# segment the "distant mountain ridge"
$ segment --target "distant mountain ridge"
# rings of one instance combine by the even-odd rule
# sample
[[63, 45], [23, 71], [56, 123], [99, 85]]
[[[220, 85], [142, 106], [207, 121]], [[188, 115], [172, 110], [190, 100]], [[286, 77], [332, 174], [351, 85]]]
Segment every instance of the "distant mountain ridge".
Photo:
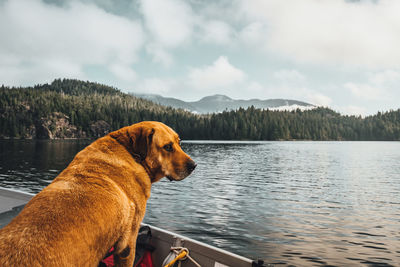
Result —
[[195, 113], [199, 113], [203, 114], [208, 113], [217, 113], [226, 110], [236, 110], [240, 108], [246, 109], [249, 107], [254, 106], [255, 108], [277, 110], [293, 110], [297, 109], [306, 110], [316, 108], [316, 106], [305, 102], [295, 100], [283, 99], [272, 99], [262, 100], [258, 99], [240, 100], [233, 99], [225, 95], [218, 94], [204, 97], [198, 101], [188, 102], [174, 98], [168, 97], [164, 97], [160, 95], [150, 94], [135, 94], [135, 96], [149, 100], [161, 105], [184, 109]]

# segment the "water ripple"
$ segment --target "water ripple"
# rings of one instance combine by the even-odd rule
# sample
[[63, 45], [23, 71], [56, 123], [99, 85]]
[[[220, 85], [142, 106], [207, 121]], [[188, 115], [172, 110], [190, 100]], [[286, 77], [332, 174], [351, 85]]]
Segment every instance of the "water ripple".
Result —
[[[154, 185], [145, 218], [146, 222], [162, 227], [251, 258], [264, 258], [265, 262], [279, 265], [298, 266], [318, 265], [323, 266], [400, 266], [400, 233], [399, 229], [400, 215], [400, 142], [197, 142], [185, 142], [183, 147], [199, 165], [192, 176], [179, 183], [171, 183], [165, 180]], [[88, 142], [73, 141], [40, 142], [26, 141], [0, 141], [0, 186], [15, 188], [37, 193], [52, 180]]]

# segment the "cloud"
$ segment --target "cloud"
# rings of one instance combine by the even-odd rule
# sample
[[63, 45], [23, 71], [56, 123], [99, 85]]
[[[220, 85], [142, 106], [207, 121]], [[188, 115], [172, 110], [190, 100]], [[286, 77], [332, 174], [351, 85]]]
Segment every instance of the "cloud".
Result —
[[283, 69], [273, 73], [273, 76], [277, 79], [284, 82], [296, 82], [296, 83], [300, 82], [304, 82], [306, 79], [306, 77], [298, 71], [293, 69]]
[[348, 82], [344, 84], [344, 87], [350, 91], [355, 97], [360, 98], [366, 100], [388, 100], [394, 97], [397, 97], [398, 85], [400, 82], [400, 72], [393, 70], [385, 70], [380, 72], [376, 72], [368, 74], [366, 80], [362, 82]]
[[201, 24], [202, 29], [199, 38], [204, 42], [212, 44], [222, 45], [226, 45], [231, 43], [234, 37], [234, 31], [230, 25], [225, 22], [218, 20], [211, 20], [205, 19]]
[[71, 78], [85, 80], [89, 79], [82, 70], [80, 66], [74, 63], [56, 60], [44, 60], [40, 63], [24, 64], [21, 59], [17, 59], [13, 60], [13, 63], [8, 63], [11, 61], [2, 61], [3, 58], [0, 54], [0, 83], [9, 86], [31, 86], [34, 84], [40, 84], [51, 81], [57, 78]]
[[332, 104], [332, 99], [329, 97], [321, 93], [311, 91], [309, 92], [308, 93], [306, 99], [312, 104], [319, 106], [328, 107]]
[[144, 18], [146, 27], [147, 27], [155, 41], [163, 46], [170, 47], [175, 47], [191, 40], [192, 35], [195, 22], [195, 16], [191, 9], [191, 6], [185, 2], [180, 0], [141, 0], [141, 8]]
[[194, 88], [201, 89], [208, 89], [213, 88], [213, 89], [230, 86], [242, 82], [246, 79], [246, 74], [241, 70], [235, 67], [229, 63], [228, 58], [224, 56], [220, 56], [212, 65], [201, 68], [195, 68], [190, 71], [189, 76], [189, 82]]
[[85, 4], [75, 1], [63, 6], [49, 5], [37, 0], [10, 0], [0, 4], [0, 36], [3, 36], [0, 43], [0, 79], [10, 85], [23, 85], [47, 82], [59, 77], [70, 77], [81, 78], [86, 77], [83, 70], [86, 65], [108, 65], [111, 72], [120, 77], [127, 77], [134, 72], [129, 66], [136, 61], [138, 51], [142, 48], [144, 38], [141, 26], [138, 22], [110, 14], [92, 4]]
[[246, 44], [252, 45], [255, 46], [265, 46], [265, 45], [267, 41], [267, 32], [264, 24], [258, 21], [251, 23], [247, 25], [241, 30], [239, 34], [240, 40]]
[[352, 2], [340, 0], [321, 1], [317, 0], [293, 0], [289, 5], [286, 1], [276, 0], [265, 1], [261, 0], [249, 1], [242, 0], [240, 11], [247, 20], [248, 26], [241, 32], [251, 40], [258, 39], [257, 35], [265, 36], [265, 38], [259, 38], [260, 43], [255, 44], [259, 47], [264, 47], [271, 53], [279, 53], [295, 61], [327, 65], [339, 64], [375, 68], [379, 68], [399, 66], [400, 58], [400, 51], [398, 47], [400, 36], [398, 32], [400, 25], [400, 17], [397, 12], [400, 8], [400, 1], [395, 0], [367, 1]]
[[152, 57], [153, 62], [158, 63], [165, 67], [170, 67], [174, 62], [174, 60], [171, 54], [163, 47], [158, 44], [154, 43], [153, 43], [146, 46], [146, 50], [153, 58]]
[[134, 87], [136, 92], [156, 94], [160, 94], [164, 96], [169, 96], [192, 101], [197, 100], [206, 95], [215, 94], [226, 94], [233, 97], [242, 97], [242, 90], [237, 90], [239, 86], [245, 88], [255, 93], [260, 93], [263, 89], [261, 85], [256, 82], [247, 81], [247, 75], [241, 70], [232, 65], [226, 56], [220, 56], [211, 65], [195, 68], [191, 68], [186, 75], [180, 77], [162, 78], [153, 77], [136, 81]]
[[169, 94], [176, 89], [177, 84], [176, 80], [172, 79], [153, 78], [149, 78], [143, 80], [138, 83], [135, 89], [135, 93], [136, 92], [151, 94], [160, 94], [164, 96]]
[[379, 85], [388, 85], [395, 84], [397, 85], [400, 81], [400, 72], [393, 70], [389, 69], [379, 72], [370, 74], [368, 79], [371, 83]]
[[355, 83], [349, 82], [344, 85], [344, 87], [348, 89], [356, 97], [368, 100], [376, 100], [381, 98], [382, 96], [382, 88], [377, 87], [367, 84], [359, 83]]
[[257, 95], [262, 95], [265, 90], [264, 86], [263, 86], [259, 83], [254, 81], [250, 81], [245, 88], [246, 93], [248, 93], [252, 95], [252, 96]]
[[137, 76], [136, 72], [130, 67], [122, 64], [113, 64], [109, 66], [109, 69], [116, 77], [125, 82], [133, 82], [136, 80]]

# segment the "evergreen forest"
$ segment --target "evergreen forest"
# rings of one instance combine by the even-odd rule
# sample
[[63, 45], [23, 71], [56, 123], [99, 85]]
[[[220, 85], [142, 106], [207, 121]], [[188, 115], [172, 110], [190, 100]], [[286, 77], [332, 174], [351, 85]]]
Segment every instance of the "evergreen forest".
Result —
[[97, 138], [121, 127], [145, 120], [154, 120], [163, 122], [178, 132], [181, 138], [185, 140], [400, 140], [400, 109], [396, 111], [379, 112], [375, 115], [363, 118], [359, 116], [344, 116], [330, 109], [321, 107], [306, 111], [274, 111], [251, 108], [204, 115], [194, 114], [184, 110], [167, 107], [122, 92], [115, 88], [96, 83], [69, 79], [58, 79], [49, 84], [37, 85], [33, 87], [26, 87], [12, 88], [4, 86], [0, 87], [0, 138], [41, 139], [66, 138]]

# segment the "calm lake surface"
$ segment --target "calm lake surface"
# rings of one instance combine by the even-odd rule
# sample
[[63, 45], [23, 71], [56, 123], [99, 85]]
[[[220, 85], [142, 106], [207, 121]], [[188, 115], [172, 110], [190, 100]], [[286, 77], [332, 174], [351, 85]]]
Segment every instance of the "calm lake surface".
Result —
[[[301, 266], [323, 265], [346, 266], [400, 266], [400, 142], [202, 142], [183, 142], [183, 148], [199, 164], [194, 173], [181, 182], [170, 182], [165, 179], [153, 186], [144, 221], [159, 227], [171, 230], [250, 258], [262, 258], [268, 263]], [[56, 141], [6, 141], [0, 141], [0, 186], [36, 193], [49, 183], [63, 170], [76, 154], [91, 142], [74, 140]]]

